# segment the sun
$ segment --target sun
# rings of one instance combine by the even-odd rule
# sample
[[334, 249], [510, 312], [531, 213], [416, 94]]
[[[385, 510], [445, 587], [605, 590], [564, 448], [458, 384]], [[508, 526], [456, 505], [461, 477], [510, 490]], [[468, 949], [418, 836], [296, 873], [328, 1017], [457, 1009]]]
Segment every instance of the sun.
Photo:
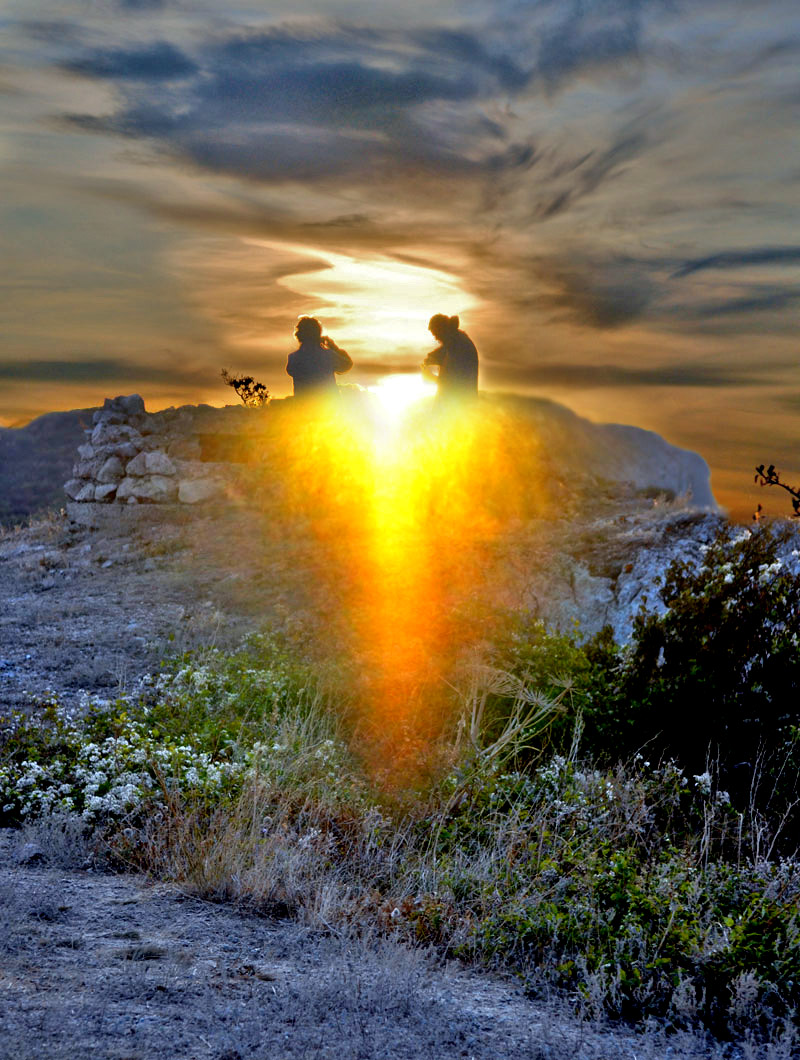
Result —
[[395, 421], [403, 418], [411, 407], [424, 398], [432, 397], [436, 392], [435, 384], [424, 379], [419, 375], [407, 373], [395, 373], [382, 378], [373, 386], [368, 387], [369, 392], [375, 396], [380, 404], [381, 408], [390, 419]]
[[[443, 269], [398, 260], [386, 255], [359, 257], [315, 247], [248, 239], [248, 244], [295, 254], [305, 267], [280, 277], [277, 284], [304, 298], [304, 314], [320, 317], [326, 330], [358, 361], [378, 363], [387, 360], [387, 370], [414, 359], [420, 362], [432, 344], [427, 325], [431, 316], [438, 312], [463, 314], [476, 305], [476, 298], [465, 289], [456, 275]], [[302, 259], [312, 259], [319, 267], [308, 268]]]

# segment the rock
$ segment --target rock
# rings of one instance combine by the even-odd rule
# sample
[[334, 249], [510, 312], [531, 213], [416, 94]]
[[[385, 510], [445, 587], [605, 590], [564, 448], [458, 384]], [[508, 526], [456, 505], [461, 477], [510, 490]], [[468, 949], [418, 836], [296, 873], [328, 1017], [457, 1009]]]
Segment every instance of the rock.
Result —
[[121, 460], [126, 462], [134, 458], [140, 450], [132, 441], [128, 441], [117, 444], [111, 448], [111, 454], [116, 456]]
[[145, 404], [143, 399], [138, 393], [125, 396], [119, 396], [114, 399], [114, 403], [123, 411], [130, 415], [140, 414], [145, 412]]
[[22, 847], [17, 856], [17, 865], [22, 866], [31, 867], [29, 866], [44, 865], [47, 861], [47, 857], [42, 848], [37, 844], [33, 842], [27, 842]]
[[77, 452], [81, 460], [92, 460], [96, 455], [94, 448], [88, 443], [79, 446]]
[[199, 460], [202, 454], [201, 446], [198, 440], [194, 438], [180, 438], [180, 437], [169, 444], [168, 450], [168, 454], [172, 459], [189, 460]]
[[143, 476], [147, 474], [146, 457], [147, 453], [141, 452], [127, 464], [125, 468], [126, 475], [131, 476]]
[[166, 475], [171, 476], [176, 474], [177, 470], [174, 464], [166, 454], [160, 450], [149, 452], [142, 452], [126, 465], [126, 474], [131, 476], [158, 475]]
[[96, 448], [104, 446], [114, 445], [130, 441], [137, 442], [141, 448], [141, 435], [135, 428], [126, 423], [112, 424], [101, 422], [93, 430], [91, 436], [91, 444]]
[[178, 492], [178, 499], [181, 503], [194, 504], [210, 499], [221, 492], [221, 484], [213, 480], [207, 478], [205, 479], [184, 480], [179, 483]]
[[94, 501], [95, 487], [92, 482], [88, 481], [83, 483], [82, 488], [71, 498], [78, 502]]
[[79, 492], [83, 489], [86, 484], [85, 481], [76, 478], [72, 478], [64, 484], [64, 491], [71, 500], [77, 500]]
[[102, 459], [95, 459], [91, 460], [81, 460], [73, 466], [73, 477], [81, 479], [93, 479], [96, 475], [102, 465]]
[[99, 485], [95, 488], [94, 500], [98, 502], [109, 502], [115, 499], [114, 498], [117, 490], [117, 483], [110, 483]]
[[119, 457], [115, 455], [108, 458], [101, 466], [96, 475], [96, 481], [101, 484], [117, 484], [125, 475], [125, 470]]
[[118, 488], [116, 496], [119, 501], [133, 499], [137, 501], [166, 502], [173, 500], [177, 493], [177, 484], [173, 477], [154, 475], [149, 477], [134, 476], [123, 479]]
[[174, 463], [161, 449], [146, 453], [146, 465], [148, 473], [155, 475], [168, 476], [176, 475], [177, 471]]

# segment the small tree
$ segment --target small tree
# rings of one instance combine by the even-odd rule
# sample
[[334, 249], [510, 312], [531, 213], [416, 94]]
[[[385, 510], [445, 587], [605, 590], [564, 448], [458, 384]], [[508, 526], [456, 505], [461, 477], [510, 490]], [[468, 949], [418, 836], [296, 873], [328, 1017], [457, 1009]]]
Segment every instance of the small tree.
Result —
[[267, 404], [270, 396], [266, 385], [255, 380], [250, 376], [235, 376], [222, 369], [221, 375], [225, 383], [233, 388], [245, 406], [249, 408], [261, 408]]

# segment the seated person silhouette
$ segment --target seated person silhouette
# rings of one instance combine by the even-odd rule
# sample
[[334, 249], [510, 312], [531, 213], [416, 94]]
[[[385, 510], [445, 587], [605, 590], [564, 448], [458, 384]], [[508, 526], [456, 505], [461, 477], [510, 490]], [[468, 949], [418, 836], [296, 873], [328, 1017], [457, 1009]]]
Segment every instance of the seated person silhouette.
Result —
[[320, 323], [315, 317], [300, 317], [295, 330], [295, 337], [300, 344], [298, 349], [289, 355], [286, 371], [293, 378], [294, 397], [323, 396], [336, 393], [337, 389], [335, 375], [350, 371], [354, 361], [327, 336], [323, 336]]
[[[442, 314], [435, 314], [428, 324], [429, 330], [441, 345], [427, 355], [423, 363], [423, 375], [437, 382], [437, 397], [442, 400], [458, 397], [467, 397], [478, 394], [478, 355], [475, 345], [466, 333], [459, 329], [459, 316], [448, 317]], [[438, 367], [438, 373], [433, 372], [433, 367]]]

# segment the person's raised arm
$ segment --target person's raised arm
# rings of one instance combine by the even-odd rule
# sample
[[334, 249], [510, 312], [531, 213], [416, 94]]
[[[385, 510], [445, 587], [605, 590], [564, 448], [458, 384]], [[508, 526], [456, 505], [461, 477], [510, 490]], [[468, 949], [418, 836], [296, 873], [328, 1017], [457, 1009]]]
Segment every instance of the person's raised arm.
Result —
[[325, 348], [332, 353], [333, 369], [334, 373], [339, 374], [345, 373], [353, 367], [353, 363], [352, 359], [346, 351], [342, 349], [328, 336], [324, 336], [321, 341]]

